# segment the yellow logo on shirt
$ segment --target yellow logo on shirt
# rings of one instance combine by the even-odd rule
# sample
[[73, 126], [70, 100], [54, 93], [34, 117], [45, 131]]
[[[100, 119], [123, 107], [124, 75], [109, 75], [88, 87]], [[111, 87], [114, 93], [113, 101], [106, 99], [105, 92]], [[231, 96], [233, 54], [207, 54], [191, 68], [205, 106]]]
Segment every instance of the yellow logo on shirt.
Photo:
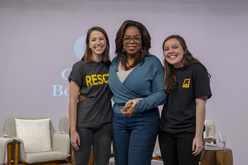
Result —
[[86, 85], [89, 86], [93, 86], [105, 83], [109, 83], [108, 82], [109, 73], [105, 74], [102, 75], [98, 74], [96, 75], [97, 74], [89, 75], [85, 76], [86, 81]]
[[183, 86], [181, 87], [185, 88], [189, 88], [190, 84], [190, 78], [186, 79], [184, 79]]

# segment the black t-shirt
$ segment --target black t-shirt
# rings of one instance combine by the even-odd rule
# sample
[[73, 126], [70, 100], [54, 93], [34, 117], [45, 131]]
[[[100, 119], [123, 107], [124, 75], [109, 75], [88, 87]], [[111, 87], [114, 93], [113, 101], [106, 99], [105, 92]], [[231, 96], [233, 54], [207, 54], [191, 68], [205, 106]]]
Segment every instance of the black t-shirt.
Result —
[[209, 78], [205, 69], [201, 64], [194, 64], [186, 68], [182, 67], [176, 69], [178, 81], [177, 88], [172, 91], [168, 96], [167, 102], [164, 106], [162, 111], [159, 129], [166, 133], [173, 134], [195, 132], [196, 126], [196, 103], [195, 99], [204, 96], [208, 96], [209, 99], [212, 96], [210, 88], [210, 83]]
[[73, 65], [73, 67], [68, 79], [70, 83], [71, 79], [80, 87], [80, 93], [86, 95], [86, 97], [84, 100], [77, 103], [77, 122], [76, 127], [96, 127], [101, 125], [105, 123], [111, 122], [111, 115], [112, 111], [111, 100], [111, 93], [110, 89], [108, 85], [109, 69], [109, 65], [103, 62], [93, 62], [87, 63], [84, 61], [79, 61]]

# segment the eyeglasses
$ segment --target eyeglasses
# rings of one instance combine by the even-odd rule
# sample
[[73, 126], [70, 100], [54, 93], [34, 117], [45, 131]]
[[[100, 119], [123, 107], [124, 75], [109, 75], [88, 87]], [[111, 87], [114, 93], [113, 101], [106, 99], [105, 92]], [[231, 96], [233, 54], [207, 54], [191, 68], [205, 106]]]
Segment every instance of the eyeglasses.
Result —
[[123, 42], [128, 43], [129, 43], [132, 39], [134, 43], [139, 43], [142, 38], [136, 37], [132, 38], [128, 37], [124, 37], [123, 40]]

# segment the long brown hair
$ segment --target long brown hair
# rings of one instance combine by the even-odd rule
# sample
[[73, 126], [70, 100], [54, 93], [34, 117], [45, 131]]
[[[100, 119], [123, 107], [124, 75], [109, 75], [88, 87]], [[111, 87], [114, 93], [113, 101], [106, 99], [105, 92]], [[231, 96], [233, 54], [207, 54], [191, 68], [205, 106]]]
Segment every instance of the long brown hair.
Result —
[[91, 33], [96, 30], [97, 31], [102, 32], [106, 39], [106, 49], [103, 53], [103, 62], [110, 64], [109, 49], [110, 47], [109, 40], [108, 36], [106, 32], [103, 28], [95, 26], [88, 30], [86, 38], [86, 49], [84, 54], [81, 60], [86, 62], [87, 63], [93, 62], [92, 57], [93, 56], [92, 51], [89, 47], [89, 38]]
[[[181, 36], [177, 35], [172, 35], [168, 37], [164, 40], [162, 47], [162, 48], [164, 52], [164, 46], [165, 42], [173, 38], [178, 40], [184, 51], [185, 52], [182, 61], [183, 67], [185, 67], [185, 68], [194, 64], [200, 64], [205, 68], [206, 72], [208, 70], [206, 68], [200, 61], [193, 57], [191, 53], [189, 52], [185, 41]], [[164, 58], [165, 79], [164, 89], [166, 93], [171, 93], [173, 89], [177, 88], [177, 74], [175, 69], [173, 65], [169, 64], [166, 60], [166, 58]], [[207, 72], [209, 77], [210, 79], [211, 77], [211, 75]]]
[[[149, 53], [149, 50], [151, 46], [151, 39], [150, 35], [145, 26], [141, 23], [136, 21], [130, 20], [126, 20], [121, 26], [118, 31], [116, 35], [115, 44], [116, 42], [116, 50], [115, 52], [119, 58], [121, 63], [125, 68], [126, 70], [130, 70], [129, 69], [136, 66], [137, 64], [142, 62], [143, 64], [145, 56]], [[127, 66], [127, 56], [125, 52], [122, 52], [123, 46], [123, 39], [125, 32], [128, 27], [135, 27], [139, 29], [142, 39], [142, 43], [143, 51], [140, 51], [140, 55], [135, 59], [135, 61], [132, 66], [128, 67]]]

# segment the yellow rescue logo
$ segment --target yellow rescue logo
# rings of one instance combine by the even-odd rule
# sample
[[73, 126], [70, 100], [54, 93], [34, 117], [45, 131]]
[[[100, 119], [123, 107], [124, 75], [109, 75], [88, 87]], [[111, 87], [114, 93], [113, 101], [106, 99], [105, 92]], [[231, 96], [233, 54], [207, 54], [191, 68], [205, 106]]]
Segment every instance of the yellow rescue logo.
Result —
[[105, 74], [102, 75], [100, 74], [95, 75], [97, 74], [90, 75], [86, 75], [85, 77], [86, 81], [86, 85], [88, 86], [92, 86], [99, 85], [104, 83], [108, 83], [108, 81], [109, 73]]
[[185, 88], [189, 88], [190, 84], [190, 78], [186, 79], [184, 79], [183, 86], [181, 87]]

